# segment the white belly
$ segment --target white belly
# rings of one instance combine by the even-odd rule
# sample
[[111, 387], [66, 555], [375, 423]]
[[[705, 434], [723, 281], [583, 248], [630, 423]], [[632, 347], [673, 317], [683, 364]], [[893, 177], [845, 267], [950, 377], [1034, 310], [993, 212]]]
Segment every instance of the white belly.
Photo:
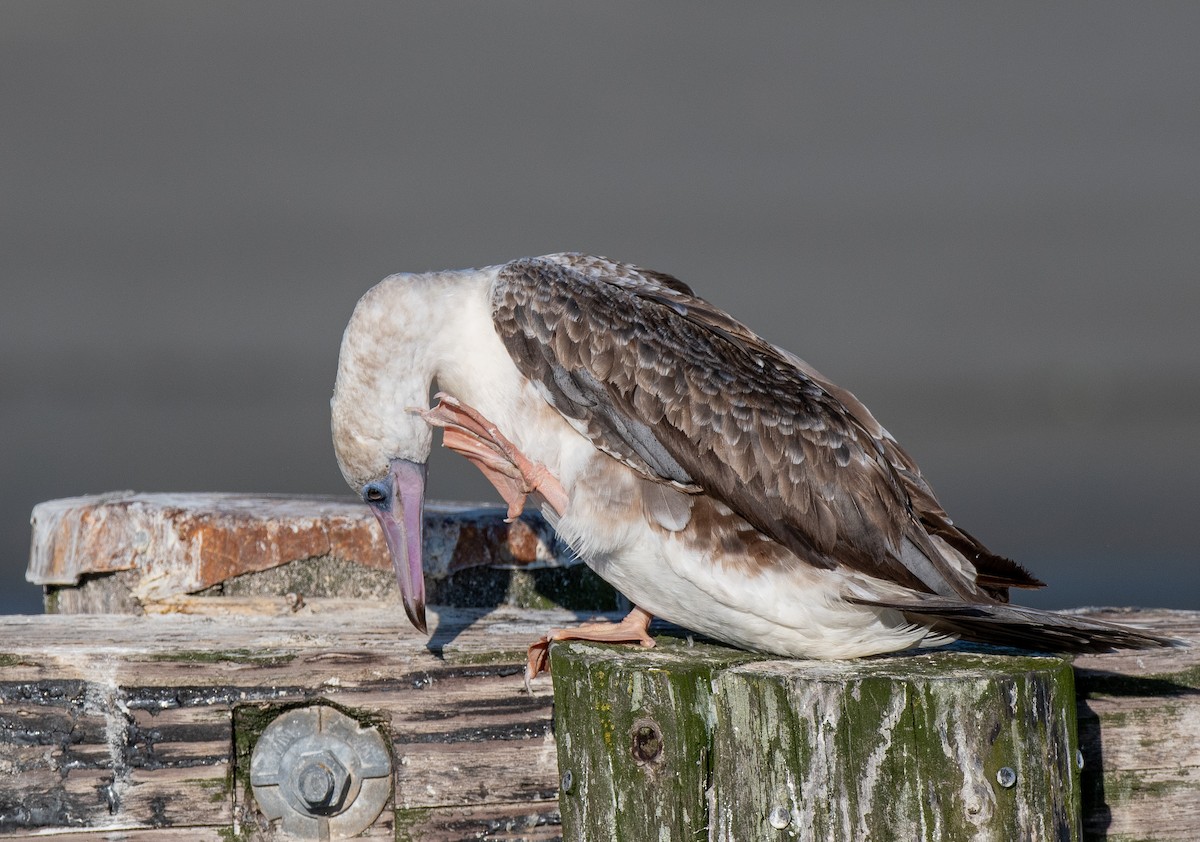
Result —
[[[560, 535], [597, 573], [638, 606], [656, 616], [699, 633], [743, 648], [794, 657], [846, 658], [899, 650], [921, 644], [928, 630], [909, 624], [898, 612], [853, 604], [842, 598], [843, 574], [800, 563], [748, 572], [737, 558], [718, 558], [716, 547], [698, 548], [683, 532], [673, 533], [649, 521], [642, 510], [640, 483], [627, 468], [605, 458], [601, 468], [573, 478], [569, 511], [556, 523]], [[927, 644], [947, 642], [940, 636]]]

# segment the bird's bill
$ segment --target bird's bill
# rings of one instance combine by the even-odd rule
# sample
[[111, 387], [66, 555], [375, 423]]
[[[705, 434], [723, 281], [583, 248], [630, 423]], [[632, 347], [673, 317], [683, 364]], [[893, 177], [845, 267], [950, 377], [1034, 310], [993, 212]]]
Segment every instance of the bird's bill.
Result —
[[396, 458], [391, 462], [390, 473], [393, 489], [391, 510], [372, 509], [383, 530], [386, 542], [391, 554], [405, 612], [414, 626], [423, 633], [427, 632], [422, 544], [423, 540], [423, 511], [426, 465]]

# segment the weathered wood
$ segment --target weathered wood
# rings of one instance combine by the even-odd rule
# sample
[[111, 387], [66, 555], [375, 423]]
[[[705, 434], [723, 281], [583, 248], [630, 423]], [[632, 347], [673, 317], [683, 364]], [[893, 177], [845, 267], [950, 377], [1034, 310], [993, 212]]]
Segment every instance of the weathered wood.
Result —
[[715, 683], [716, 719], [712, 778], [717, 839], [928, 840], [963, 839], [1079, 840], [1079, 786], [1073, 684], [1070, 666], [1060, 658], [941, 652], [856, 662], [761, 662], [722, 671]]
[[231, 833], [227, 828], [215, 827], [190, 827], [184, 828], [119, 829], [97, 831], [81, 835], [75, 832], [63, 833], [38, 833], [35, 838], [40, 842], [231, 842]]
[[[1074, 700], [1070, 665], [1058, 658], [943, 652], [850, 662], [768, 661], [714, 647], [663, 646], [659, 652], [630, 654], [610, 647], [574, 643], [555, 647], [554, 661], [560, 769], [574, 773], [572, 788], [561, 796], [565, 838], [590, 840], [704, 837], [720, 839], [929, 840], [980, 838], [1047, 840], [1080, 839]], [[644, 734], [656, 734], [651, 760], [639, 740]], [[1012, 771], [1012, 783], [996, 780]]]
[[[562, 793], [565, 838], [646, 838], [678, 831], [670, 817], [689, 816], [685, 829], [718, 838], [1066, 838], [1188, 841], [1200, 837], [1200, 652], [1200, 612], [1092, 612], [1096, 616], [1139, 624], [1191, 643], [1193, 648], [1082, 656], [1072, 671], [1056, 658], [955, 650], [834, 663], [785, 661], [663, 641], [648, 653], [585, 643], [555, 644], [552, 651], [560, 771], [572, 771], [574, 792]], [[676, 722], [677, 733], [666, 727], [662, 757], [704, 771], [703, 799], [694, 784], [664, 791], [632, 754], [634, 722]], [[696, 712], [695, 675], [712, 679], [708, 711]], [[1012, 787], [1001, 787], [996, 776], [1006, 764], [1016, 773]], [[1084, 770], [1075, 765], [1075, 716]], [[1073, 671], [1079, 674], [1078, 699], [1070, 688]], [[696, 737], [696, 728], [708, 728], [708, 742]]]
[[[63, 611], [115, 610], [144, 616], [0, 617], [0, 833], [84, 832], [133, 838], [225, 838], [235, 826], [253, 835], [253, 804], [234, 781], [234, 715], [266, 705], [329, 699], [385, 721], [397, 759], [393, 804], [370, 833], [413, 838], [550, 839], [558, 834], [557, 772], [548, 697], [523, 694], [519, 671], [526, 645], [547, 627], [572, 623], [576, 617], [560, 611], [434, 610], [432, 639], [417, 636], [391, 601], [395, 592], [385, 552], [369, 513], [353, 500], [125, 494], [58, 502], [36, 512], [30, 579], [48, 586], [50, 601]], [[1200, 649], [1080, 657], [1076, 663], [1085, 839], [1200, 839]], [[450, 507], [430, 520], [431, 601], [460, 598], [473, 605], [611, 605], [612, 591], [597, 591], [585, 568], [570, 565], [542, 522], [504, 526], [501, 514]], [[669, 659], [682, 644], [665, 640], [656, 652], [616, 650], [612, 675], [577, 681], [577, 698], [559, 704], [571, 717], [611, 722], [633, 710], [633, 688], [682, 722], [688, 708], [666, 678], [687, 671]], [[1200, 644], [1200, 612], [1097, 613]], [[629, 770], [652, 782], [638, 794], [643, 806], [681, 759], [665, 750]], [[718, 688], [731, 675], [748, 682], [763, 659], [716, 648]], [[564, 794], [563, 815], [612, 813], [615, 799], [568, 803]], [[641, 725], [623, 735], [646, 756], [653, 754], [656, 732]], [[586, 698], [603, 690], [612, 694], [607, 708], [588, 708]], [[707, 692], [697, 674], [694, 703]], [[679, 803], [654, 807], [681, 816]], [[715, 764], [705, 755], [707, 787]], [[691, 812], [678, 821], [695, 828]], [[681, 781], [696, 777], [684, 764]]]
[[[398, 601], [390, 560], [381, 532], [367, 508], [354, 499], [223, 494], [147, 494], [124, 492], [49, 501], [37, 505], [32, 514], [32, 548], [26, 579], [47, 589], [47, 610], [59, 613], [138, 613], [162, 609], [187, 594], [218, 596], [333, 597]], [[615, 608], [615, 593], [584, 566], [560, 543], [547, 523], [533, 511], [508, 524], [503, 509], [431, 501], [425, 516], [425, 563], [430, 603], [484, 606], [515, 603], [530, 607]]]
[[712, 749], [713, 678], [718, 670], [753, 656], [722, 647], [699, 645], [687, 652], [678, 640], [665, 639], [652, 650], [605, 647], [580, 642], [554, 646], [553, 667], [561, 810], [567, 839], [624, 840], [705, 838], [707, 822], [708, 759]]
[[[205, 838], [204, 824], [228, 830], [248, 802], [231, 790], [233, 711], [243, 705], [323, 698], [388, 717], [397, 764], [394, 828], [401, 839], [481, 838], [547, 840], [557, 836], [559, 780], [546, 679], [537, 680], [539, 696], [524, 694], [519, 669], [525, 646], [548, 627], [574, 621], [565, 612], [453, 610], [430, 612], [434, 633], [428, 642], [413, 632], [400, 612], [345, 600], [313, 600], [294, 612], [280, 604], [277, 616], [0, 616], [0, 829], [5, 833], [139, 831], [146, 838]], [[1200, 648], [1086, 657], [1076, 661], [1083, 788], [1084, 839], [1200, 839], [1200, 759], [1196, 758], [1200, 697]], [[1200, 645], [1200, 612], [1154, 611], [1114, 616]], [[656, 651], [613, 650], [615, 660], [648, 658], [642, 690], [663, 695], [655, 670], [675, 670], [669, 659], [687, 644], [664, 638]], [[729, 671], [759, 669], [757, 657], [713, 647], [713, 655], [742, 665]], [[633, 703], [632, 681], [609, 683], [614, 710]], [[588, 685], [581, 682], [579, 698], [560, 703], [574, 717], [601, 717], [581, 701]], [[563, 797], [563, 814], [582, 808]], [[613, 726], [612, 736], [631, 740], [634, 736]], [[662, 763], [679, 761], [667, 745]], [[239, 600], [209, 600], [228, 607]]]
[[492, 842], [555, 842], [562, 839], [557, 800], [542, 800], [534, 804], [478, 805], [455, 807], [429, 808], [398, 813], [395, 834], [396, 842], [459, 842], [463, 840], [488, 840]]
[[322, 600], [313, 600], [294, 615], [265, 617], [148, 616], [1, 617], [0, 626], [0, 833], [18, 834], [40, 830], [103, 831], [218, 826], [258, 839], [252, 794], [237, 770], [234, 723], [237, 713], [270, 705], [327, 699], [386, 721], [396, 765], [394, 801], [368, 835], [450, 838], [471, 827], [481, 838], [542, 840], [557, 835], [557, 777], [546, 680], [541, 695], [525, 694], [521, 673], [525, 645], [551, 623], [573, 622], [573, 615], [547, 611], [529, 618], [508, 610], [430, 610], [431, 640], [416, 635], [392, 608], [323, 611]]

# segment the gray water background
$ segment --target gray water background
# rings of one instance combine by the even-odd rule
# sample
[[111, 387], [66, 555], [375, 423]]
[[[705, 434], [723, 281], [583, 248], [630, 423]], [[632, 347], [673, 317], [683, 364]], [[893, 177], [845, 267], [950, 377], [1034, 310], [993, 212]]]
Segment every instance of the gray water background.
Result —
[[[328, 406], [340, 334], [358, 295], [389, 272], [479, 265], [564, 249], [595, 252], [668, 271], [858, 394], [917, 459], [955, 520], [1051, 583], [1023, 600], [1033, 605], [1132, 604], [1200, 608], [1196, 530], [1200, 474], [1200, 5], [1160, 3], [839, 5], [636, 3], [9, 2], [0, 12], [0, 612], [39, 611], [39, 592], [24, 582], [30, 509], [38, 500], [118, 489], [346, 493], [328, 442]], [[430, 476], [433, 496], [497, 500], [462, 461], [436, 453]]]

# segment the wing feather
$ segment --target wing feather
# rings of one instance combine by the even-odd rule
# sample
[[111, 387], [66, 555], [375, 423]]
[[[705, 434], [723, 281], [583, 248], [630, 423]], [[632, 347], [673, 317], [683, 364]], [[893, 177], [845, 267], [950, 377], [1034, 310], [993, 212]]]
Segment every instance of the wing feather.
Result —
[[980, 582], [986, 593], [1001, 598], [1008, 587], [1040, 584], [1015, 564], [995, 556], [951, 524], [912, 462], [859, 401], [791, 354], [778, 349], [668, 275], [583, 255], [554, 255], [515, 261], [501, 268], [491, 294], [497, 332], [522, 373], [539, 384], [557, 410], [583, 428], [595, 444], [647, 478], [714, 497], [760, 531], [810, 563], [830, 568], [841, 564], [924, 592], [977, 600], [986, 597], [975, 584], [972, 566], [950, 562], [929, 537], [937, 533], [953, 551], [988, 569], [990, 578]]

